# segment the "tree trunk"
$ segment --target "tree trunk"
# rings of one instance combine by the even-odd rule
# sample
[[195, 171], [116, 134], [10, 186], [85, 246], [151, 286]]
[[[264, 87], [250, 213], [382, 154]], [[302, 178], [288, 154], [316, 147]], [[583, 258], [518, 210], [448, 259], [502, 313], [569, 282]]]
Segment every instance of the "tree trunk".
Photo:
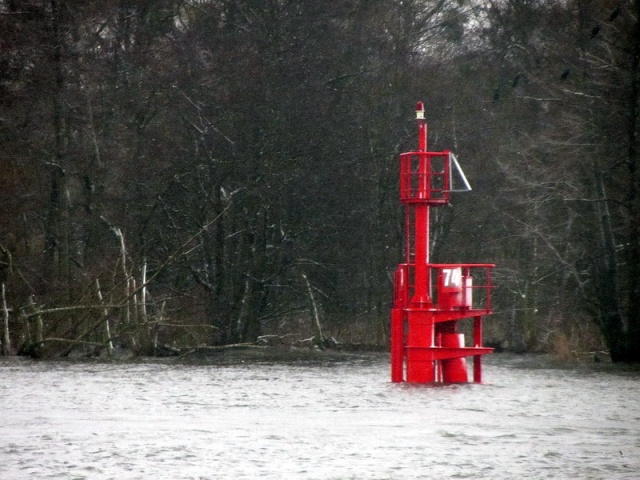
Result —
[[64, 79], [62, 65], [62, 50], [61, 15], [60, 6], [58, 0], [51, 0], [52, 55], [53, 79], [52, 112], [52, 121], [54, 142], [52, 159], [48, 162], [50, 173], [50, 189], [48, 211], [46, 226], [45, 239], [44, 284], [50, 283], [57, 276], [63, 274], [62, 265], [65, 260], [62, 255], [64, 241], [62, 233], [63, 224], [64, 190], [64, 174], [63, 159], [64, 142], [63, 101]]
[[623, 319], [618, 282], [619, 274], [615, 240], [610, 211], [605, 189], [603, 175], [600, 163], [594, 158], [592, 166], [597, 200], [596, 204], [597, 224], [600, 228], [601, 253], [599, 257], [598, 271], [595, 276], [597, 280], [597, 300], [599, 311], [599, 326], [612, 356], [613, 361], [619, 360], [622, 353]]
[[627, 162], [629, 181], [626, 202], [628, 206], [627, 243], [626, 263], [628, 270], [627, 280], [628, 286], [627, 329], [624, 350], [621, 354], [620, 360], [634, 362], [640, 362], [640, 184], [640, 176], [638, 172], [638, 128], [640, 85], [640, 16], [640, 0], [635, 0], [635, 22], [632, 35], [632, 46], [633, 44], [628, 101], [628, 141]]
[[3, 326], [2, 349], [2, 355], [7, 356], [11, 354], [10, 332], [9, 325], [9, 311], [7, 306], [6, 299], [5, 283], [1, 283], [1, 288], [3, 320]]

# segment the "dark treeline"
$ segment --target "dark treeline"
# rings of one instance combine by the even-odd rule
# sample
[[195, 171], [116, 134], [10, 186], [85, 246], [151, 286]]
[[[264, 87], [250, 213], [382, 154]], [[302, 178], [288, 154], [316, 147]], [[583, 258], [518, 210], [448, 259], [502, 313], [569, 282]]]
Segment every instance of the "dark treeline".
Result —
[[640, 182], [638, 142], [640, 77], [640, 0], [502, 0], [488, 1], [457, 0], [5, 0], [0, 3], [0, 275], [2, 286], [3, 352], [51, 356], [79, 350], [104, 353], [122, 344], [140, 354], [253, 341], [262, 335], [333, 336], [343, 342], [386, 343], [392, 272], [402, 257], [402, 214], [398, 199], [398, 153], [416, 148], [413, 110], [416, 100], [426, 101], [431, 150], [454, 150], [475, 189], [455, 196], [453, 207], [437, 209], [432, 250], [434, 262], [496, 262], [495, 315], [486, 322], [488, 340], [516, 350], [553, 350], [565, 354], [607, 346], [614, 360], [640, 361]]

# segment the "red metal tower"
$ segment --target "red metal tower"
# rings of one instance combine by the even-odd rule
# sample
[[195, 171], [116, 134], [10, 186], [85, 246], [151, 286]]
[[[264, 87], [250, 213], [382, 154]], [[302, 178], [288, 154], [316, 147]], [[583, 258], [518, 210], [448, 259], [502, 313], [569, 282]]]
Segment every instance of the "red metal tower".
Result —
[[[398, 265], [394, 279], [394, 300], [391, 315], [391, 382], [429, 383], [438, 382], [452, 383], [468, 381], [465, 357], [473, 356], [473, 379], [477, 384], [482, 381], [481, 355], [491, 353], [494, 349], [482, 346], [482, 316], [491, 313], [491, 270], [494, 264], [432, 264], [429, 259], [429, 236], [430, 208], [448, 204], [453, 190], [452, 172], [457, 171], [468, 188], [468, 183], [451, 151], [427, 152], [427, 127], [424, 117], [424, 103], [418, 102], [416, 109], [418, 129], [418, 151], [400, 154], [400, 201], [405, 207], [405, 262]], [[473, 345], [466, 348], [463, 334], [458, 333], [458, 320], [473, 318]]]

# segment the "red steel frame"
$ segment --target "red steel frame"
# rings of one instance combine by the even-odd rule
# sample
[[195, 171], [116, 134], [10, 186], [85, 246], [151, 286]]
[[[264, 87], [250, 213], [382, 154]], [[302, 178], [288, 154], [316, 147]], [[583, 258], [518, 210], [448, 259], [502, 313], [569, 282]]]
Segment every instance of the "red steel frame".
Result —
[[[427, 152], [427, 126], [424, 120], [424, 105], [420, 101], [416, 108], [418, 128], [418, 151], [400, 154], [400, 200], [405, 206], [405, 262], [399, 265], [394, 278], [394, 296], [391, 314], [391, 382], [429, 383], [438, 382], [467, 382], [465, 357], [473, 357], [473, 379], [477, 384], [482, 381], [481, 356], [490, 353], [494, 349], [482, 346], [482, 316], [491, 313], [492, 269], [494, 264], [431, 264], [429, 257], [429, 224], [431, 207], [449, 204], [452, 189], [450, 151]], [[458, 333], [458, 320], [473, 318], [473, 346], [464, 347], [464, 336]]]

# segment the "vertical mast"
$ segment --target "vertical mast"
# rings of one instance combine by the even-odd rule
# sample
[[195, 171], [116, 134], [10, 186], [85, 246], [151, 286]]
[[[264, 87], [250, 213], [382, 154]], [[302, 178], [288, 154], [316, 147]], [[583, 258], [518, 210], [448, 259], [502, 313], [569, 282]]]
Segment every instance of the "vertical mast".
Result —
[[[415, 290], [412, 303], [421, 305], [430, 304], [431, 300], [429, 293], [429, 232], [430, 206], [428, 202], [430, 198], [430, 164], [428, 156], [420, 154], [418, 165], [418, 187], [417, 198], [426, 201], [408, 205], [407, 216], [412, 209], [415, 215], [414, 220], [415, 278]], [[423, 102], [418, 102], [416, 108], [416, 117], [418, 128], [418, 153], [427, 152], [427, 125], [425, 121], [425, 112]]]

